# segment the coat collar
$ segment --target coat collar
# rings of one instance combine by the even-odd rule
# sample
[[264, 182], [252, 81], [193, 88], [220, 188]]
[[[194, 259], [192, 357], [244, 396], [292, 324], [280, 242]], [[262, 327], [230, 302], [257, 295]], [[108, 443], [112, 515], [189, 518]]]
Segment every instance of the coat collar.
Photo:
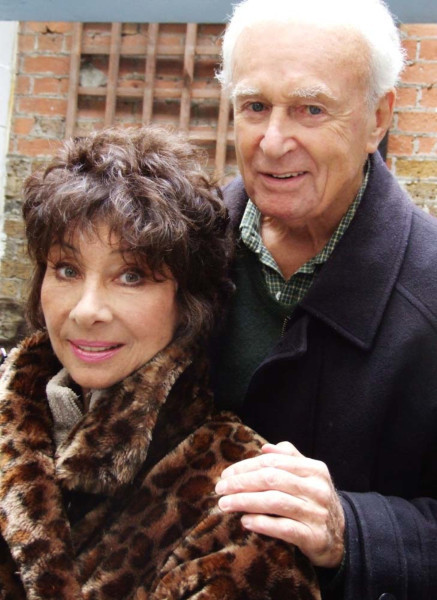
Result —
[[[411, 226], [413, 206], [385, 165], [378, 152], [370, 157], [370, 171], [368, 185], [354, 219], [302, 302], [301, 308], [319, 319], [353, 343], [366, 350], [371, 347], [400, 270], [406, 250]], [[240, 177], [229, 184], [224, 190], [234, 230], [238, 227], [248, 198]]]
[[[118, 488], [131, 482], [146, 459], [153, 437], [166, 445], [158, 453], [167, 452], [172, 443], [176, 443], [180, 431], [189, 430], [210, 408], [210, 400], [206, 391], [204, 399], [192, 393], [193, 385], [205, 370], [205, 365], [196, 363], [196, 374], [183, 378], [179, 385], [178, 394], [184, 389], [184, 414], [180, 414], [170, 393], [176, 382], [192, 362], [191, 353], [174, 342], [154, 357], [151, 361], [119, 383], [103, 391], [94, 406], [74, 427], [55, 453], [53, 441], [53, 424], [45, 393], [46, 382], [58, 371], [59, 364], [53, 356], [46, 334], [36, 333], [11, 354], [2, 381], [0, 397], [0, 431], [3, 448], [13, 446], [20, 449], [20, 460], [32, 462], [35, 458], [35, 448], [42, 449], [51, 465], [49, 470], [65, 488], [95, 493], [113, 493]], [[163, 409], [168, 402], [177, 413], [175, 426], [160, 417]], [[13, 468], [15, 457], [8, 461], [5, 453], [3, 463], [6, 469]], [[0, 490], [4, 479], [5, 468], [0, 473]]]
[[373, 342], [402, 265], [407, 247], [411, 225], [413, 207], [411, 203], [383, 162], [378, 152], [372, 156], [370, 175], [367, 188], [354, 219], [302, 303], [302, 308], [320, 319], [339, 333], [363, 349], [369, 349]]
[[[53, 424], [45, 392], [46, 383], [60, 368], [45, 334], [37, 332], [10, 353], [0, 385], [0, 534], [8, 545], [29, 598], [61, 597], [65, 600], [81, 600], [83, 596], [78, 581], [78, 572], [70, 527], [64, 507], [64, 492], [68, 490], [108, 495], [117, 504], [129, 495], [128, 485], [146, 469], [150, 468], [210, 414], [212, 401], [200, 378], [204, 376], [205, 365], [196, 359], [191, 365], [191, 353], [174, 342], [140, 369], [121, 382], [104, 391], [94, 406], [74, 428], [55, 454], [53, 439]], [[106, 509], [101, 497], [103, 514]]]

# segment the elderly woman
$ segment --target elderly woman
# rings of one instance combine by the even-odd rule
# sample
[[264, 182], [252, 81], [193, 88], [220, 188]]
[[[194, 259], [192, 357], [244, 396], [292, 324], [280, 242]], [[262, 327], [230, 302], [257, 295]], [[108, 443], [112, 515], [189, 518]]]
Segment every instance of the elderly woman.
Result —
[[230, 288], [226, 273], [230, 251], [226, 214], [215, 190], [200, 171], [197, 152], [190, 144], [162, 130], [146, 128], [135, 130], [108, 130], [67, 142], [46, 170], [30, 177], [24, 187], [24, 215], [29, 251], [35, 263], [28, 308], [29, 321], [37, 330], [9, 355], [1, 384], [0, 417], [0, 599], [94, 599], [265, 599], [320, 598], [311, 566], [292, 546], [244, 530], [238, 516], [221, 513], [213, 488], [225, 466], [258, 453], [263, 440], [229, 413], [215, 414], [207, 382], [204, 346]]

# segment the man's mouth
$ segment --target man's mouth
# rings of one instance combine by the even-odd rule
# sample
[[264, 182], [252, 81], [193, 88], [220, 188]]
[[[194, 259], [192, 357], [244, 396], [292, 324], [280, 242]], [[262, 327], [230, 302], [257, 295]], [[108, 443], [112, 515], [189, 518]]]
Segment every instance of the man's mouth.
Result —
[[284, 174], [272, 174], [274, 173], [269, 174], [272, 178], [279, 179], [289, 179], [297, 177], [305, 174], [304, 170], [299, 172], [292, 172]]

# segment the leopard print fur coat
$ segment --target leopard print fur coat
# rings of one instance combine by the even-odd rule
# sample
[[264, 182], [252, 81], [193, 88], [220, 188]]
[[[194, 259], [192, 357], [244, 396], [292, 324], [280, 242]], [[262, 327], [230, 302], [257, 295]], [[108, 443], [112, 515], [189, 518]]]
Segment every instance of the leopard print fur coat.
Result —
[[191, 362], [188, 353], [173, 343], [138, 371], [105, 391], [55, 451], [52, 419], [45, 392], [47, 381], [61, 368], [44, 333], [36, 333], [10, 354], [0, 388], [0, 600], [136, 600], [193, 599], [312, 600], [320, 598], [314, 572], [306, 559], [289, 545], [243, 530], [238, 515], [226, 515], [218, 509], [214, 487], [223, 468], [236, 461], [257, 454], [263, 440], [230, 413], [214, 413], [200, 361]]

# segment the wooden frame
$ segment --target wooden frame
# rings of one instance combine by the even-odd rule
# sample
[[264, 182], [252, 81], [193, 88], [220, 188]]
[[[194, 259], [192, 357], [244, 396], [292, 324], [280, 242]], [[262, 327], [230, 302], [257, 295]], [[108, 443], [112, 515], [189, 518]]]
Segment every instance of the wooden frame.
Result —
[[[105, 107], [103, 125], [110, 126], [116, 121], [117, 99], [134, 99], [142, 101], [142, 123], [150, 123], [154, 121], [154, 104], [156, 100], [176, 100], [180, 102], [179, 117], [179, 130], [188, 134], [192, 142], [214, 146], [214, 175], [217, 180], [222, 180], [224, 175], [228, 147], [233, 145], [233, 133], [230, 124], [230, 103], [226, 94], [221, 91], [219, 84], [207, 87], [197, 86], [194, 78], [195, 68], [202, 60], [214, 60], [219, 63], [219, 47], [215, 45], [197, 44], [198, 26], [195, 22], [186, 24], [185, 44], [163, 44], [159, 42], [160, 25], [156, 23], [147, 24], [147, 46], [139, 44], [123, 49], [122, 40], [122, 23], [111, 23], [110, 43], [104, 48], [99, 44], [93, 45], [92, 40], [85, 39], [83, 32], [84, 25], [76, 22], [73, 26], [73, 31], [67, 113], [66, 118], [66, 136], [75, 135], [78, 115], [78, 104], [81, 96], [96, 97], [104, 97]], [[86, 55], [104, 55], [109, 59], [108, 66], [107, 81], [105, 86], [86, 87], [80, 85], [80, 73], [82, 58]], [[119, 78], [119, 65], [122, 56], [143, 57], [145, 61], [143, 88], [124, 87]], [[177, 57], [183, 61], [183, 70], [181, 74], [181, 86], [163, 87], [156, 87], [157, 67], [158, 58]], [[191, 107], [194, 100], [198, 103], [212, 101], [217, 103], [217, 118], [214, 126], [208, 128], [196, 126], [191, 120]]]

